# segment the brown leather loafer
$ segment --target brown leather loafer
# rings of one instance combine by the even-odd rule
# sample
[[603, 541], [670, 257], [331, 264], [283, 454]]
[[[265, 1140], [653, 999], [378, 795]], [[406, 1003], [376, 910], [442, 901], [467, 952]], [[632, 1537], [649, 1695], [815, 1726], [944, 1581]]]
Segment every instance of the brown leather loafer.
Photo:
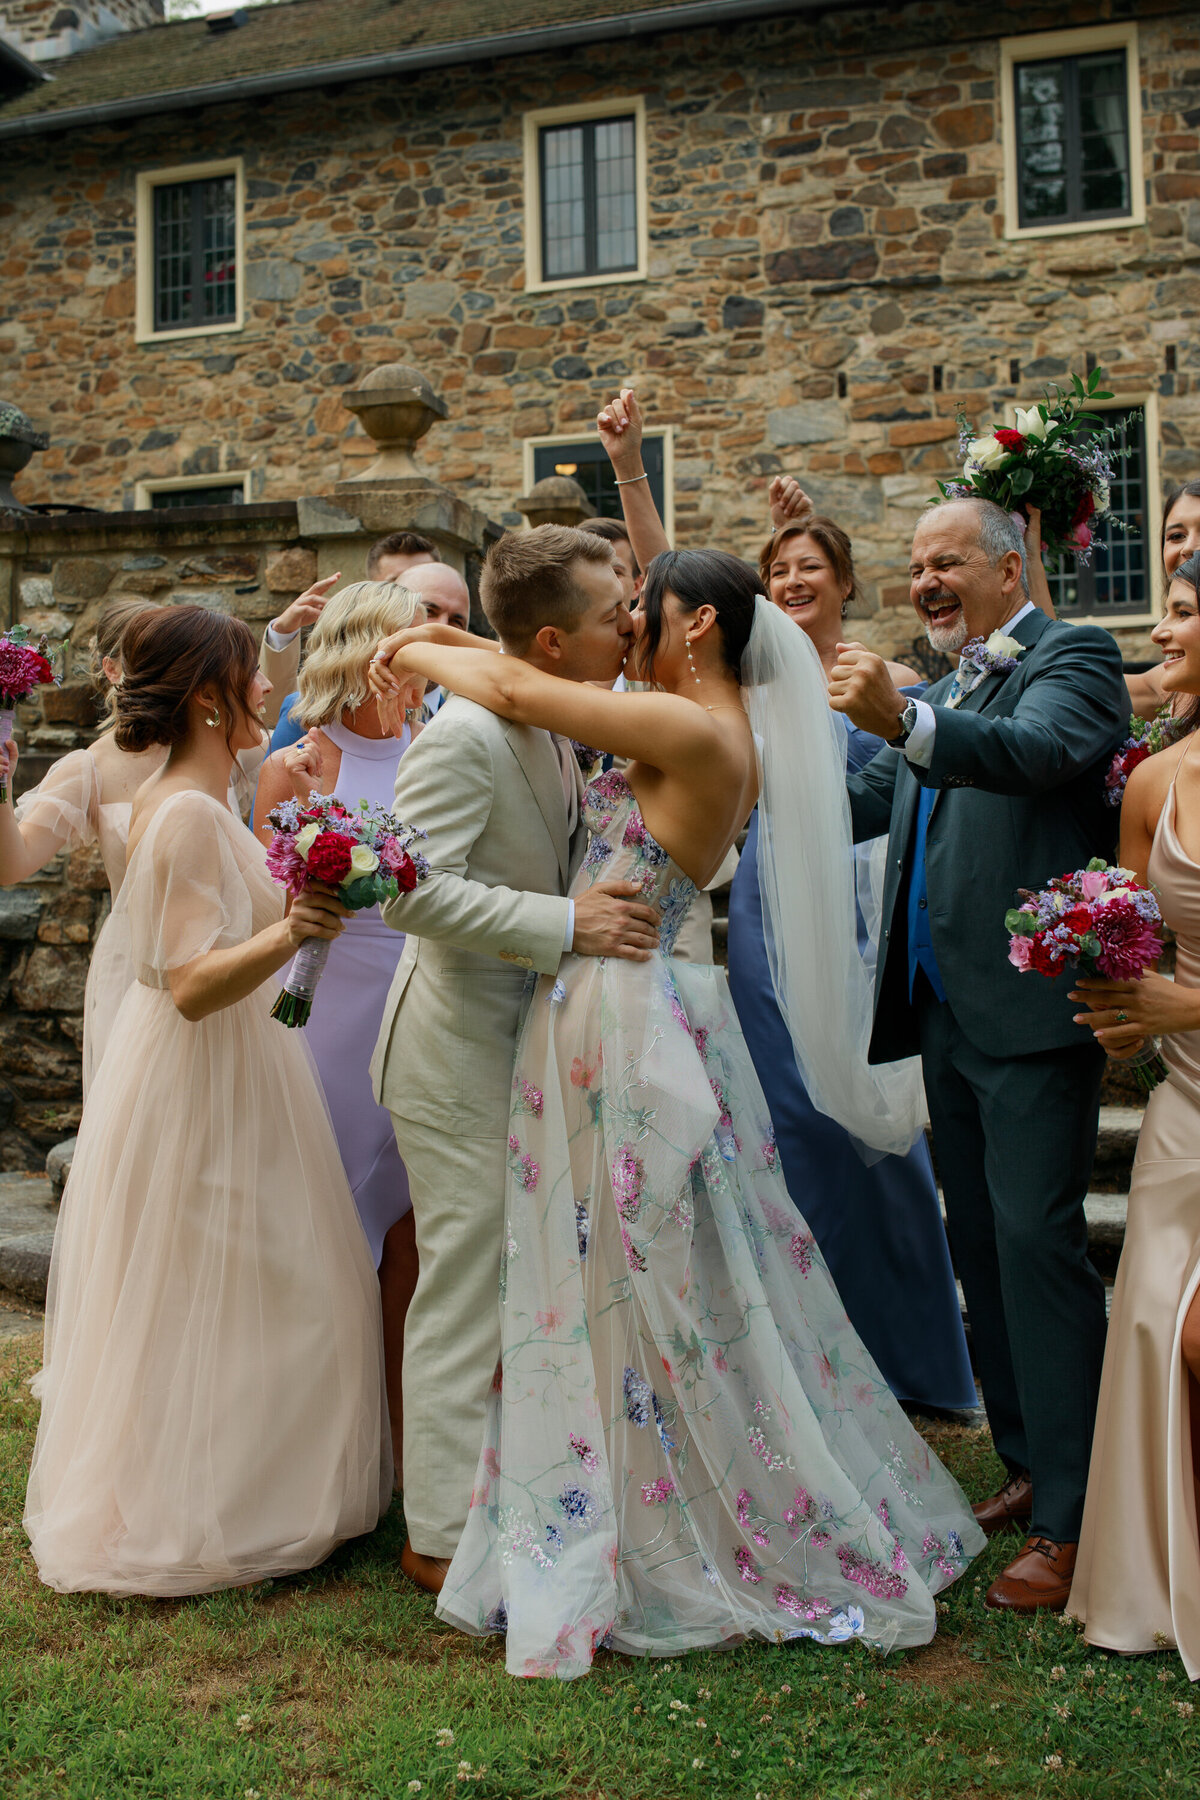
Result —
[[972, 1509], [975, 1519], [988, 1537], [1014, 1524], [1026, 1525], [1032, 1516], [1032, 1483], [1028, 1472], [1020, 1472], [1009, 1477], [999, 1492], [973, 1505]]
[[400, 1554], [400, 1567], [402, 1572], [419, 1587], [434, 1595], [441, 1592], [451, 1559], [428, 1557], [414, 1551], [407, 1539]]
[[1028, 1539], [1021, 1552], [989, 1587], [984, 1601], [989, 1608], [1027, 1614], [1042, 1610], [1060, 1611], [1064, 1609], [1070, 1592], [1078, 1547], [1076, 1543], [1059, 1543], [1044, 1537], [1036, 1536]]

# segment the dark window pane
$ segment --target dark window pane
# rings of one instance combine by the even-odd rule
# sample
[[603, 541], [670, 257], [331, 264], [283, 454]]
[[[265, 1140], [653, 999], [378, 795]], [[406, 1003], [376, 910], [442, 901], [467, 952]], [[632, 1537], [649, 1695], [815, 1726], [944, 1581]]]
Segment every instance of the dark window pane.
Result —
[[548, 280], [615, 272], [637, 267], [636, 133], [632, 117], [543, 128], [539, 141], [541, 188], [542, 274]]
[[1116, 461], [1112, 495], [1112, 510], [1133, 529], [1127, 532], [1108, 522], [1096, 528], [1090, 566], [1080, 568], [1072, 557], [1046, 563], [1050, 589], [1058, 613], [1066, 615], [1126, 616], [1145, 613], [1150, 609], [1152, 574], [1149, 568], [1146, 536], [1146, 454], [1144, 421], [1126, 415], [1117, 444], [1130, 447], [1131, 455]]
[[156, 329], [187, 328], [236, 318], [236, 179], [232, 175], [211, 180], [157, 186], [154, 191], [154, 317]]
[[218, 485], [172, 490], [153, 491], [149, 497], [151, 509], [156, 510], [179, 508], [244, 504], [244, 494], [243, 483], [239, 482], [232, 485]]
[[[601, 445], [595, 439], [575, 443], [547, 446], [541, 445], [534, 447], [534, 481], [559, 473], [568, 473], [582, 488], [599, 515], [619, 519], [623, 516], [620, 497], [611, 463]], [[663, 438], [648, 437], [643, 440], [643, 465], [649, 477], [649, 488], [661, 517], [665, 516], [664, 465]]]
[[1119, 50], [1094, 56], [1020, 65], [1015, 69], [1019, 217], [1021, 224], [1081, 222], [1093, 218], [1120, 216], [1130, 211], [1129, 148], [1125, 51]]

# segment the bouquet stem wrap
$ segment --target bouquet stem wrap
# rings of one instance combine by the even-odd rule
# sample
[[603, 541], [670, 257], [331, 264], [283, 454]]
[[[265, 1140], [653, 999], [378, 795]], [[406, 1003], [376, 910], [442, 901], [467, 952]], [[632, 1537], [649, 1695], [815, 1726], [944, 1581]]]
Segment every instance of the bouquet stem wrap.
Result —
[[1125, 1060], [1125, 1066], [1131, 1069], [1144, 1093], [1152, 1092], [1168, 1074], [1168, 1067], [1161, 1053], [1158, 1038], [1148, 1038], [1135, 1055]]
[[291, 963], [285, 983], [272, 1010], [271, 1016], [289, 1027], [305, 1027], [310, 1016], [315, 991], [328, 959], [333, 940], [313, 937], [304, 942]]
[[[11, 706], [0, 703], [0, 746], [6, 745], [11, 741], [15, 719], [15, 709]], [[6, 780], [0, 775], [0, 804], [6, 803], [8, 797]]]

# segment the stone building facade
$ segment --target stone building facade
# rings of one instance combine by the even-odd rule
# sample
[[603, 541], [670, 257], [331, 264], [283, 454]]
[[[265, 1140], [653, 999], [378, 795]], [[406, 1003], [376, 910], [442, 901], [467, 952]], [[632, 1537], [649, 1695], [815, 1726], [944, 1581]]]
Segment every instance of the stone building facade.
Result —
[[[453, 421], [428, 441], [430, 467], [490, 515], [519, 523], [512, 502], [528, 486], [530, 442], [588, 437], [597, 408], [622, 382], [635, 382], [649, 418], [672, 436], [670, 507], [677, 541], [753, 551], [762, 539], [770, 475], [788, 469], [852, 531], [864, 579], [863, 634], [886, 646], [912, 637], [902, 569], [915, 510], [954, 467], [957, 410], [982, 423], [1091, 359], [1106, 366], [1123, 401], [1147, 404], [1148, 486], [1195, 474], [1200, 458], [1200, 411], [1190, 327], [1200, 296], [1200, 17], [1170, 0], [1010, 5], [1002, 22], [985, 6], [743, 6], [740, 22], [669, 31], [671, 19], [713, 10], [662, 3], [660, 33], [555, 48], [551, 23], [529, 51], [220, 104], [138, 107], [139, 85], [201, 81], [212, 37], [202, 20], [139, 31], [62, 64], [54, 103], [65, 122], [88, 96], [120, 96], [128, 114], [48, 130], [45, 90], [0, 107], [8, 175], [0, 205], [4, 388], [54, 439], [17, 486], [25, 500], [131, 509], [155, 483], [233, 476], [255, 501], [325, 491], [372, 450], [339, 401], [370, 364], [400, 357], [421, 367], [451, 404]], [[1003, 85], [1007, 37], [1092, 30], [1110, 21], [1131, 25], [1140, 111], [1131, 124], [1143, 176], [1129, 222], [1008, 236]], [[645, 115], [645, 264], [636, 278], [530, 286], [525, 120], [537, 110], [630, 101]], [[241, 323], [200, 337], [138, 338], [138, 174], [237, 159], [244, 191]], [[284, 27], [333, 21], [336, 0], [298, 0], [250, 14], [242, 38], [281, 33], [280, 57], [296, 56]], [[447, 3], [475, 20], [613, 14], [614, 6]], [[355, 12], [361, 49], [407, 8], [368, 3]]]

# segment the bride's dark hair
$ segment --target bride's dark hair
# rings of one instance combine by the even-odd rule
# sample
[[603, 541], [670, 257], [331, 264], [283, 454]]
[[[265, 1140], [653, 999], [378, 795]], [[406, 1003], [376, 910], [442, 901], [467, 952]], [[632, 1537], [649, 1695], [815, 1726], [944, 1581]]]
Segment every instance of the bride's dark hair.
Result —
[[237, 722], [236, 710], [252, 718], [250, 691], [258, 665], [257, 643], [244, 621], [193, 604], [158, 606], [132, 619], [121, 638], [122, 681], [115, 691], [115, 741], [119, 750], [137, 752], [156, 744], [172, 746], [186, 738], [190, 724], [188, 706], [197, 689], [209, 685], [223, 697], [218, 710], [228, 746]]
[[637, 674], [640, 681], [653, 682], [653, 658], [662, 636], [663, 597], [670, 590], [685, 614], [696, 613], [703, 605], [711, 605], [716, 612], [726, 664], [735, 675], [740, 674], [741, 662], [753, 627], [756, 597], [763, 592], [759, 576], [748, 563], [726, 552], [709, 549], [660, 552], [649, 564], [638, 604], [645, 620], [637, 646]]

